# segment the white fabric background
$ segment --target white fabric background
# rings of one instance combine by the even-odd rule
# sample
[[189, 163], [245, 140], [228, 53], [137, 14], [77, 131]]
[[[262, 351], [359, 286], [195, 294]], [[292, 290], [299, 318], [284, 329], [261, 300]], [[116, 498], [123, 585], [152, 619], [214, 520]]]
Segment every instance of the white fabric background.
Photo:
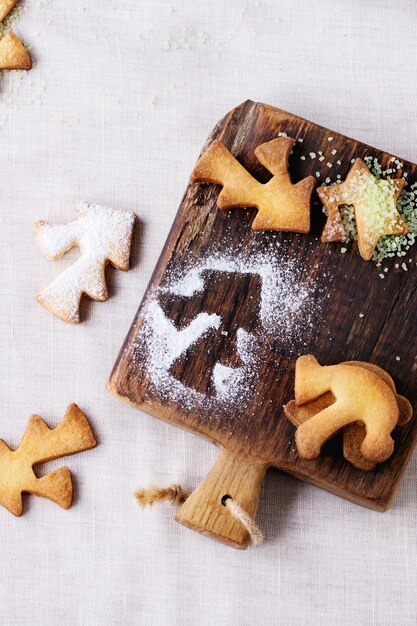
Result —
[[[21, 81], [4, 71], [0, 77], [0, 133], [1, 141], [0, 212], [1, 436], [16, 446], [33, 411], [54, 425], [62, 418], [67, 404], [75, 400], [88, 414], [100, 444], [96, 449], [65, 460], [72, 469], [76, 488], [74, 505], [68, 512], [47, 501], [32, 497], [25, 501], [25, 514], [19, 519], [0, 509], [0, 620], [1, 624], [63, 625], [142, 624], [148, 626], [181, 625], [319, 625], [408, 626], [417, 621], [416, 454], [410, 463], [393, 509], [386, 514], [373, 513], [273, 471], [266, 478], [258, 520], [268, 539], [263, 546], [242, 552], [221, 546], [176, 524], [168, 505], [141, 512], [132, 495], [138, 486], [176, 481], [191, 489], [207, 472], [216, 457], [215, 446], [138, 412], [105, 392], [106, 380], [154, 267], [202, 143], [216, 121], [240, 101], [251, 98], [284, 108], [416, 162], [417, 158], [416, 3], [412, 0], [259, 0], [178, 0], [168, 3], [157, 0], [28, 0], [16, 30], [31, 47], [36, 66]], [[83, 306], [85, 320], [78, 328], [59, 321], [38, 306], [33, 295], [76, 256], [51, 264], [35, 246], [31, 225], [38, 218], [64, 222], [71, 220], [77, 201], [101, 202], [135, 211], [140, 218], [130, 273], [109, 270], [110, 301]]]

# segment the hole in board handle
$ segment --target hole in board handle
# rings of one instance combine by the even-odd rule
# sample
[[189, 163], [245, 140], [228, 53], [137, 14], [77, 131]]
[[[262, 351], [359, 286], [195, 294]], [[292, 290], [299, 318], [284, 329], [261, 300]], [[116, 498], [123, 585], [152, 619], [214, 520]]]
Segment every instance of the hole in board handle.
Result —
[[222, 496], [221, 500], [221, 504], [224, 506], [225, 506], [226, 500], [231, 499], [231, 496], [227, 494], [226, 494]]

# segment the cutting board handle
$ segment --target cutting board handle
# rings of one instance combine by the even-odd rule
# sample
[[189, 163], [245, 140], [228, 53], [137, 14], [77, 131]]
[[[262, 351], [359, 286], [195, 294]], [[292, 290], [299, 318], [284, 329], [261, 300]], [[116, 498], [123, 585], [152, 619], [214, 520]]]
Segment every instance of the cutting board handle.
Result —
[[224, 543], [239, 548], [245, 548], [249, 541], [248, 533], [239, 520], [235, 519], [223, 503], [226, 496], [230, 496], [242, 506], [251, 518], [255, 519], [261, 488], [267, 468], [266, 464], [244, 455], [230, 452], [226, 448], [222, 448], [214, 465], [207, 476], [190, 495], [178, 511], [175, 517], [176, 521], [190, 528]]

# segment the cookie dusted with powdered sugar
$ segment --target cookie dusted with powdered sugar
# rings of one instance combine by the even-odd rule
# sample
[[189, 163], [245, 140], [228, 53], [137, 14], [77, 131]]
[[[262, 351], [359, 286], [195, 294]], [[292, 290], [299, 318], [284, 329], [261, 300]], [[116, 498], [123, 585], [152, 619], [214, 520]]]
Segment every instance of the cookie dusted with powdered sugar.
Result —
[[35, 237], [44, 254], [51, 260], [57, 260], [73, 247], [77, 245], [80, 249], [80, 255], [77, 261], [62, 273], [48, 286], [37, 295], [38, 302], [53, 314], [67, 322], [79, 323], [79, 308], [81, 297], [84, 293], [96, 301], [104, 301], [109, 297], [105, 277], [106, 264], [110, 263], [120, 270], [127, 271], [129, 267], [130, 252], [135, 216], [132, 212], [114, 209], [100, 205], [81, 203], [76, 209], [78, 220], [64, 225], [52, 225], [44, 221], [37, 221], [34, 226]]

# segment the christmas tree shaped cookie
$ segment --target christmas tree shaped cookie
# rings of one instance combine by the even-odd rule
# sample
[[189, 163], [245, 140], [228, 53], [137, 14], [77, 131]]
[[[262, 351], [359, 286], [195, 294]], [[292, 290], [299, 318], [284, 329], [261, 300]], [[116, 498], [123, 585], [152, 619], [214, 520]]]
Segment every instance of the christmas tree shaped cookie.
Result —
[[37, 299], [48, 310], [65, 321], [79, 323], [79, 305], [83, 293], [98, 301], [104, 301], [109, 297], [105, 277], [106, 264], [110, 263], [120, 270], [128, 271], [131, 243], [135, 216], [132, 212], [113, 209], [105, 206], [82, 203], [77, 208], [78, 220], [64, 225], [52, 225], [44, 221], [38, 221], [34, 228], [37, 241], [46, 256], [52, 260], [57, 260], [74, 246], [79, 246], [81, 254], [77, 261], [62, 273], [47, 287], [38, 294]]

